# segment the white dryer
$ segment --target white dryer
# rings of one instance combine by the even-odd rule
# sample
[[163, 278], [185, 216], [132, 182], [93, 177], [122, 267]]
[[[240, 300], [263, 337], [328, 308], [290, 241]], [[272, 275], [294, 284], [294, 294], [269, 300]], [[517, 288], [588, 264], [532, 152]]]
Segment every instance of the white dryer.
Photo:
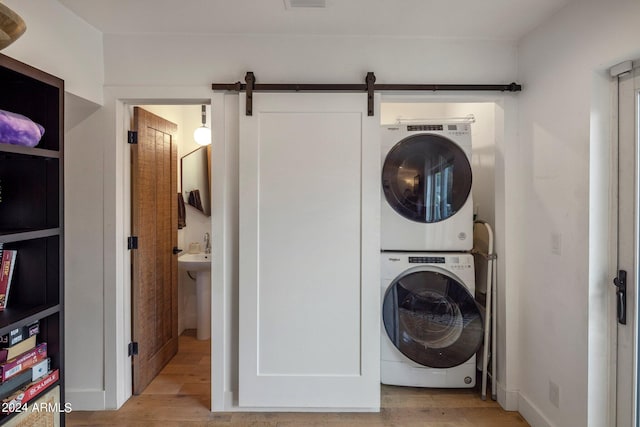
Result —
[[471, 135], [470, 122], [443, 122], [435, 124], [404, 124], [383, 126], [381, 140], [382, 169], [381, 222], [381, 250], [444, 251], [465, 251], [473, 248], [473, 216], [471, 154]]
[[481, 312], [474, 298], [474, 259], [470, 253], [429, 253], [383, 252], [381, 261], [382, 303], [381, 354], [381, 380], [382, 384], [419, 387], [454, 388], [474, 387], [476, 380], [476, 354], [483, 341], [483, 324]]

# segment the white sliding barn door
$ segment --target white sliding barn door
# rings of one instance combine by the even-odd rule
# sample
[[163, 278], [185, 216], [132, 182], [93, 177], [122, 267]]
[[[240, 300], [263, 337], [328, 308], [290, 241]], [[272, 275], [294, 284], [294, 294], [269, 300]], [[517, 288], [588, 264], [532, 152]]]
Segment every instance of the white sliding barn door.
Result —
[[292, 93], [261, 93], [253, 95], [253, 116], [245, 116], [245, 95], [240, 95], [239, 296], [239, 405], [243, 407], [378, 410], [380, 401], [379, 370], [380, 305], [379, 288], [379, 97], [376, 97], [375, 116], [367, 116], [366, 94]]

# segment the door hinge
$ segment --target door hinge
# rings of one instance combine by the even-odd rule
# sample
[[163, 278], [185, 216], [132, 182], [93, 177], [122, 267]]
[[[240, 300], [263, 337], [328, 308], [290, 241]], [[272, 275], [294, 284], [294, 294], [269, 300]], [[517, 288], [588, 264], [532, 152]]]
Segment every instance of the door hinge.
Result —
[[136, 131], [128, 131], [127, 134], [127, 142], [130, 144], [137, 144], [138, 142], [138, 132]]
[[127, 247], [129, 250], [134, 249], [138, 249], [138, 237], [136, 236], [131, 236], [127, 238]]
[[616, 291], [617, 301], [617, 314], [618, 322], [623, 325], [627, 324], [626, 319], [626, 315], [627, 289], [626, 285], [627, 273], [625, 270], [618, 270], [618, 276], [614, 278], [613, 282], [617, 289]]
[[138, 355], [138, 343], [136, 342], [130, 342], [128, 346], [128, 354], [129, 358], [131, 356]]

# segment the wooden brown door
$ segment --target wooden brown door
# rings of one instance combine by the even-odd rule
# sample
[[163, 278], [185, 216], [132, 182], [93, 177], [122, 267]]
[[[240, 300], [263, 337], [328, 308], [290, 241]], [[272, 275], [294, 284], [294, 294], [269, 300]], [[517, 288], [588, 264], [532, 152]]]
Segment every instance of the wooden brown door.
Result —
[[178, 352], [178, 322], [177, 255], [173, 254], [173, 248], [177, 246], [177, 144], [175, 139], [176, 125], [140, 108], [134, 107], [134, 128], [138, 133], [138, 144], [131, 144], [131, 178], [132, 234], [138, 238], [138, 248], [132, 251], [132, 340], [138, 343], [138, 355], [133, 356], [133, 394], [140, 394], [172, 357]]

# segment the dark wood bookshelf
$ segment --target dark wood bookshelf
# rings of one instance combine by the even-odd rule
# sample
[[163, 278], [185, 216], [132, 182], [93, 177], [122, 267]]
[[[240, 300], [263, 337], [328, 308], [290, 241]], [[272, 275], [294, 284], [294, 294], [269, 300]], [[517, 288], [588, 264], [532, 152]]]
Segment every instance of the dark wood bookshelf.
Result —
[[28, 306], [24, 306], [8, 308], [0, 312], [0, 336], [4, 335], [10, 332], [10, 331], [32, 323], [44, 317], [47, 317], [60, 312], [61, 308], [60, 304], [46, 304], [48, 305]]
[[7, 230], [0, 230], [0, 243], [14, 242], [19, 241], [35, 239], [55, 236], [59, 236], [61, 232], [60, 228], [53, 228], [51, 229], [17, 229], [13, 231]]
[[16, 145], [6, 144], [2, 144], [2, 153], [11, 154], [18, 154], [35, 157], [52, 158], [60, 158], [60, 154], [58, 151], [38, 148], [33, 147], [24, 147]]
[[[64, 82], [60, 79], [0, 53], [0, 109], [23, 115], [46, 128], [44, 134], [36, 147], [26, 147], [0, 142], [0, 242], [4, 249], [17, 249], [17, 257], [6, 308], [0, 312], [0, 336], [38, 320], [40, 330], [37, 341], [47, 343], [47, 356], [51, 359], [50, 370], [59, 369], [59, 380], [44, 391], [60, 386], [60, 403], [64, 407], [64, 212], [63, 152], [64, 144]], [[0, 416], [0, 425], [5, 424], [17, 415]], [[59, 413], [60, 425], [65, 426], [64, 413]]]

